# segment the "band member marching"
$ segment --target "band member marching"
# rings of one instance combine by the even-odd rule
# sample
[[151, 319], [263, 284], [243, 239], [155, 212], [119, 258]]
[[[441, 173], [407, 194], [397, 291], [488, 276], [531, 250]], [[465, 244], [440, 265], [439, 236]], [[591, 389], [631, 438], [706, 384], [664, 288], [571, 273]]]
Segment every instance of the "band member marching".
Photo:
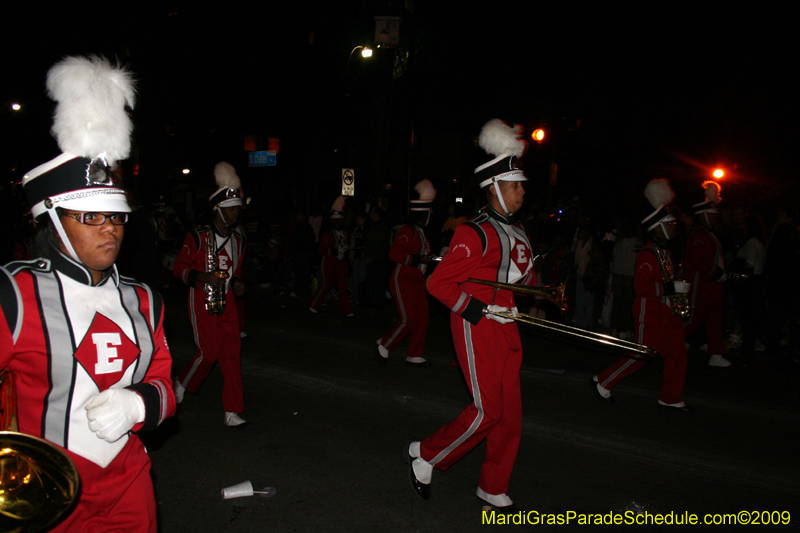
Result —
[[224, 379], [223, 389], [224, 425], [232, 427], [248, 423], [239, 415], [244, 411], [243, 389], [241, 374], [241, 341], [237, 307], [234, 297], [243, 295], [245, 287], [241, 279], [242, 264], [246, 246], [245, 236], [238, 226], [242, 203], [241, 184], [233, 166], [226, 162], [220, 162], [215, 166], [214, 173], [218, 189], [208, 200], [213, 210], [211, 225], [196, 228], [188, 232], [181, 250], [174, 264], [173, 274], [189, 286], [189, 311], [197, 347], [197, 355], [180, 373], [175, 381], [175, 393], [178, 403], [182, 402], [186, 390], [196, 394], [218, 360]]
[[522, 416], [520, 385], [522, 350], [518, 329], [513, 319], [500, 316], [495, 313], [517, 314], [512, 291], [469, 282], [469, 278], [506, 283], [535, 284], [530, 244], [523, 228], [513, 216], [522, 207], [524, 192], [522, 181], [528, 180], [517, 164], [527, 145], [520, 137], [521, 127], [511, 127], [495, 118], [484, 126], [479, 137], [479, 145], [495, 158], [474, 170], [480, 186], [486, 193], [488, 205], [477, 218], [458, 227], [445, 257], [428, 281], [428, 291], [451, 309], [451, 326], [457, 358], [474, 401], [458, 417], [422, 441], [412, 442], [407, 449], [410, 481], [416, 493], [423, 499], [429, 499], [433, 468], [447, 469], [486, 438], [486, 451], [476, 494], [486, 504], [499, 508], [514, 508], [507, 492], [520, 441]]
[[692, 317], [684, 324], [684, 333], [687, 338], [697, 329], [705, 325], [708, 353], [712, 354], [707, 365], [721, 367], [729, 367], [732, 363], [726, 358], [727, 350], [722, 336], [724, 299], [723, 290], [723, 283], [728, 277], [725, 271], [725, 263], [722, 247], [714, 232], [714, 228], [719, 219], [717, 205], [720, 201], [720, 187], [718, 183], [706, 180], [703, 184], [705, 200], [693, 206], [696, 223], [687, 237], [685, 261], [685, 275], [692, 284], [690, 298], [693, 309]]
[[[130, 73], [98, 57], [68, 57], [50, 69], [47, 80], [48, 93], [57, 103], [53, 132], [63, 154], [27, 173], [22, 181], [36, 225], [34, 260], [9, 263], [0, 273], [0, 370], [9, 371], [16, 381], [19, 432], [42, 438], [66, 450], [81, 478], [79, 502], [52, 531], [156, 531], [156, 504], [150, 472], [151, 461], [136, 433], [154, 428], [174, 413], [175, 403], [170, 376], [171, 359], [163, 331], [163, 300], [145, 285], [119, 275], [115, 265], [130, 210], [113, 165], [129, 156], [132, 123], [124, 108], [135, 101]], [[5, 470], [3, 481], [11, 479]]]
[[341, 315], [347, 318], [353, 318], [350, 302], [348, 282], [348, 268], [346, 254], [349, 243], [349, 237], [347, 232], [344, 228], [344, 213], [345, 197], [341, 195], [334, 202], [330, 216], [330, 227], [320, 235], [318, 252], [322, 258], [321, 269], [323, 278], [323, 282], [312, 297], [309, 303], [309, 310], [315, 315], [330, 290], [336, 285], [339, 297]]
[[430, 248], [424, 229], [429, 223], [436, 191], [428, 179], [420, 181], [415, 187], [420, 199], [410, 201], [410, 216], [409, 223], [400, 229], [390, 250], [389, 257], [395, 264], [390, 280], [390, 290], [396, 304], [399, 319], [379, 341], [377, 347], [378, 363], [385, 365], [388, 360], [389, 355], [406, 336], [410, 334], [410, 339], [406, 362], [409, 366], [426, 367], [431, 365], [422, 355], [424, 349], [429, 318], [428, 294], [425, 285], [425, 273], [431, 261]]
[[[678, 236], [678, 225], [669, 208], [674, 198], [674, 193], [666, 180], [658, 179], [650, 182], [645, 189], [645, 196], [654, 210], [641, 222], [648, 236], [647, 244], [637, 255], [634, 283], [635, 297], [633, 310], [634, 322], [634, 342], [647, 345], [657, 351], [663, 359], [663, 381], [658, 403], [661, 407], [686, 412], [694, 411], [682, 399], [686, 373], [687, 352], [683, 338], [683, 319], [690, 311], [686, 294], [690, 288], [687, 282], [674, 278], [675, 269], [669, 249], [669, 242]], [[625, 378], [639, 369], [646, 363], [642, 360], [621, 357], [607, 369], [590, 379], [590, 386], [599, 398], [608, 403], [615, 402], [610, 391]]]

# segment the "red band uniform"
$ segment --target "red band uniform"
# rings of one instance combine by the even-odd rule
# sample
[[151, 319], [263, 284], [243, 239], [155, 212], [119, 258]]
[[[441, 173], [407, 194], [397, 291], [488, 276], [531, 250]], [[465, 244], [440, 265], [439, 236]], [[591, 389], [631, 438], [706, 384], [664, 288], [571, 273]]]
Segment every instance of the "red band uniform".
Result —
[[708, 344], [708, 353], [726, 356], [727, 352], [722, 336], [723, 302], [724, 304], [723, 283], [725, 276], [725, 267], [722, 246], [713, 232], [698, 224], [688, 234], [685, 261], [685, 276], [692, 285], [690, 300], [693, 310], [691, 318], [684, 324], [684, 333], [686, 337], [705, 324]]
[[[179, 373], [178, 381], [188, 391], [196, 393], [218, 360], [224, 379], [223, 392], [223, 404], [226, 412], [241, 413], [244, 409], [240, 359], [241, 343], [237, 306], [234, 298], [233, 283], [241, 279], [242, 262], [246, 246], [246, 240], [242, 232], [237, 228], [232, 229], [229, 238], [223, 235], [212, 222], [213, 233], [209, 226], [188, 232], [182, 248], [175, 262], [173, 274], [189, 286], [189, 311], [196, 344], [198, 348], [196, 357]], [[217, 267], [228, 272], [229, 276], [225, 292], [225, 312], [221, 315], [210, 315], [205, 308], [205, 294], [202, 282], [198, 282], [197, 275], [206, 269], [206, 242], [210, 235], [214, 235], [217, 254]]]
[[517, 323], [503, 325], [484, 317], [482, 312], [488, 303], [510, 308], [515, 306], [513, 292], [468, 282], [468, 278], [508, 283], [535, 284], [535, 274], [532, 268], [531, 247], [524, 230], [519, 223], [513, 223], [489, 207], [487, 212], [457, 228], [448, 252], [427, 283], [429, 292], [451, 309], [451, 326], [458, 360], [474, 401], [455, 419], [420, 443], [421, 459], [444, 471], [486, 438], [486, 451], [479, 482], [479, 491], [489, 495], [506, 495], [520, 440], [522, 416], [519, 375], [522, 361], [522, 350]]
[[421, 226], [417, 225], [406, 225], [400, 229], [389, 253], [389, 258], [396, 263], [390, 279], [390, 291], [396, 303], [399, 319], [380, 341], [380, 344], [390, 352], [394, 351], [399, 343], [410, 334], [408, 358], [422, 358], [429, 319], [429, 307], [424, 277], [427, 265], [419, 263], [420, 256], [430, 255], [430, 245]]
[[316, 312], [335, 283], [339, 296], [340, 309], [343, 316], [352, 315], [348, 286], [348, 265], [345, 255], [349, 241], [348, 233], [342, 229], [330, 228], [321, 235], [318, 251], [322, 259], [321, 269], [323, 277], [323, 282], [311, 299], [309, 305], [312, 311]]
[[[652, 249], [657, 243], [649, 241], [646, 248], [640, 251], [637, 257], [634, 281], [635, 298], [633, 310], [634, 320], [634, 342], [646, 345], [656, 350], [663, 359], [663, 382], [659, 399], [665, 404], [676, 404], [682, 401], [686, 370], [687, 351], [683, 339], [683, 321], [672, 312], [668, 293], [672, 292], [670, 283], [665, 284], [660, 262]], [[611, 390], [620, 382], [646, 364], [641, 360], [622, 357], [597, 376], [597, 381], [603, 388]], [[669, 269], [674, 269], [668, 251], [662, 251], [667, 261]]]
[[[153, 429], [175, 412], [175, 403], [170, 376], [172, 362], [164, 334], [162, 299], [145, 285], [119, 276], [114, 266], [99, 284], [92, 286], [92, 276], [84, 267], [54, 250], [52, 262], [42, 259], [12, 263], [0, 271], [0, 368], [11, 372], [16, 380], [19, 432], [44, 438], [64, 449], [76, 465], [83, 486], [76, 508], [53, 531], [84, 531], [93, 530], [156, 531], [156, 506], [150, 474], [150, 460], [136, 432]], [[127, 389], [139, 394], [145, 405], [145, 422], [133, 425], [132, 432], [111, 443], [101, 439], [90, 429], [85, 405], [99, 393], [110, 389]]]

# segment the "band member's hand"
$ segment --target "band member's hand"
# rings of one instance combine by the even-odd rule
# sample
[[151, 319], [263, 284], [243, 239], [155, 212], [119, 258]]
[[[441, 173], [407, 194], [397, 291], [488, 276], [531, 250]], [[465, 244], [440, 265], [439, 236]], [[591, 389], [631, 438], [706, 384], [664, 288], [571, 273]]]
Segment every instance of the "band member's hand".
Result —
[[93, 397], [85, 406], [89, 422], [89, 428], [100, 438], [112, 443], [118, 440], [129, 431], [138, 423], [143, 422], [145, 417], [145, 408], [143, 400], [137, 393], [126, 389], [108, 389]]
[[233, 289], [234, 293], [236, 296], [240, 296], [244, 294], [245, 290], [245, 284], [238, 280], [233, 282]]
[[430, 255], [420, 255], [419, 258], [419, 263], [422, 264], [430, 264], [432, 260]]
[[[510, 308], [501, 306], [493, 305], [489, 305], [484, 308], [483, 312], [485, 317], [492, 320], [504, 325], [515, 321], [513, 319], [499, 316], [494, 313], [512, 314], [513, 316], [517, 316]], [[516, 307], [512, 309], [516, 312]]]
[[691, 284], [688, 282], [680, 280], [675, 280], [673, 283], [674, 289], [677, 294], [684, 294], [688, 293], [691, 288]]
[[226, 279], [218, 277], [212, 273], [208, 272], [202, 272], [197, 274], [197, 279], [205, 284], [217, 287], [224, 287], [226, 283]]

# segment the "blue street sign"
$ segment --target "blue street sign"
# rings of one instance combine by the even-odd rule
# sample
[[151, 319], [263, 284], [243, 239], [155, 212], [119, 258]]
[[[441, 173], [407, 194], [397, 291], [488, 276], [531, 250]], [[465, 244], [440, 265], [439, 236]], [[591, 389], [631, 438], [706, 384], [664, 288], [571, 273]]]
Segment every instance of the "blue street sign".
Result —
[[259, 151], [257, 152], [249, 152], [248, 157], [248, 163], [249, 167], [276, 166], [276, 151]]

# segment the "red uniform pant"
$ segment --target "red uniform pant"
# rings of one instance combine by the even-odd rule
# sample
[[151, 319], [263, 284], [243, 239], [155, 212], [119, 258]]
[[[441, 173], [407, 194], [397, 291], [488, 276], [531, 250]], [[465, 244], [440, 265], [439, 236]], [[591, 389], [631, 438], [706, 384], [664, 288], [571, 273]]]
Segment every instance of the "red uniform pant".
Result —
[[510, 479], [520, 443], [522, 418], [520, 383], [520, 371], [522, 359], [522, 350], [517, 324], [502, 325], [492, 320], [482, 319], [478, 326], [474, 326], [457, 315], [451, 314], [451, 325], [457, 356], [468, 387], [473, 397], [473, 403], [462, 411], [458, 417], [421, 442], [421, 458], [441, 470], [447, 469], [486, 438], [486, 453], [481, 469], [479, 488], [491, 495], [507, 494]]
[[[674, 315], [667, 315], [660, 321], [652, 324], [648, 323], [644, 325], [637, 320], [635, 325], [637, 334], [637, 342], [651, 347], [657, 351], [663, 360], [663, 378], [661, 392], [659, 398], [662, 402], [670, 404], [681, 402], [685, 382], [687, 359], [687, 353], [682, 332], [682, 320]], [[601, 386], [610, 390], [628, 376], [642, 367], [645, 363], [639, 360], [622, 357], [596, 377]]]
[[142, 443], [136, 436], [131, 436], [127, 444], [110, 464], [104, 468], [76, 454], [67, 451], [76, 466], [81, 480], [81, 492], [77, 505], [55, 528], [48, 531], [70, 533], [76, 532], [87, 533], [111, 532], [152, 533], [157, 532], [156, 513], [156, 504], [150, 472], [151, 463]]
[[724, 294], [723, 296], [723, 284], [709, 279], [700, 279], [698, 274], [692, 282], [698, 285], [694, 286], [691, 295], [692, 314], [690, 318], [684, 325], [684, 334], [686, 339], [703, 324], [706, 328], [708, 354], [728, 355], [722, 336]]
[[189, 392], [196, 393], [218, 361], [223, 375], [223, 403], [225, 411], [239, 413], [244, 411], [240, 356], [241, 344], [238, 316], [233, 292], [229, 290], [226, 296], [226, 307], [223, 315], [213, 316], [204, 309], [204, 293], [199, 290], [190, 290], [189, 301], [189, 308], [196, 344], [198, 348], [196, 357], [179, 373], [178, 380]]
[[401, 274], [401, 268], [398, 264], [394, 270], [390, 282], [390, 291], [395, 301], [399, 317], [397, 321], [381, 340], [381, 345], [391, 352], [395, 350], [397, 346], [406, 336], [410, 334], [408, 357], [422, 357], [425, 344], [429, 319], [429, 305], [424, 277], [420, 274], [419, 276], [405, 276]]
[[350, 300], [348, 286], [348, 269], [346, 260], [331, 256], [323, 256], [321, 268], [323, 279], [323, 283], [318, 289], [312, 297], [309, 303], [309, 307], [316, 311], [320, 306], [331, 289], [336, 284], [339, 295], [340, 309], [343, 316], [351, 314]]

